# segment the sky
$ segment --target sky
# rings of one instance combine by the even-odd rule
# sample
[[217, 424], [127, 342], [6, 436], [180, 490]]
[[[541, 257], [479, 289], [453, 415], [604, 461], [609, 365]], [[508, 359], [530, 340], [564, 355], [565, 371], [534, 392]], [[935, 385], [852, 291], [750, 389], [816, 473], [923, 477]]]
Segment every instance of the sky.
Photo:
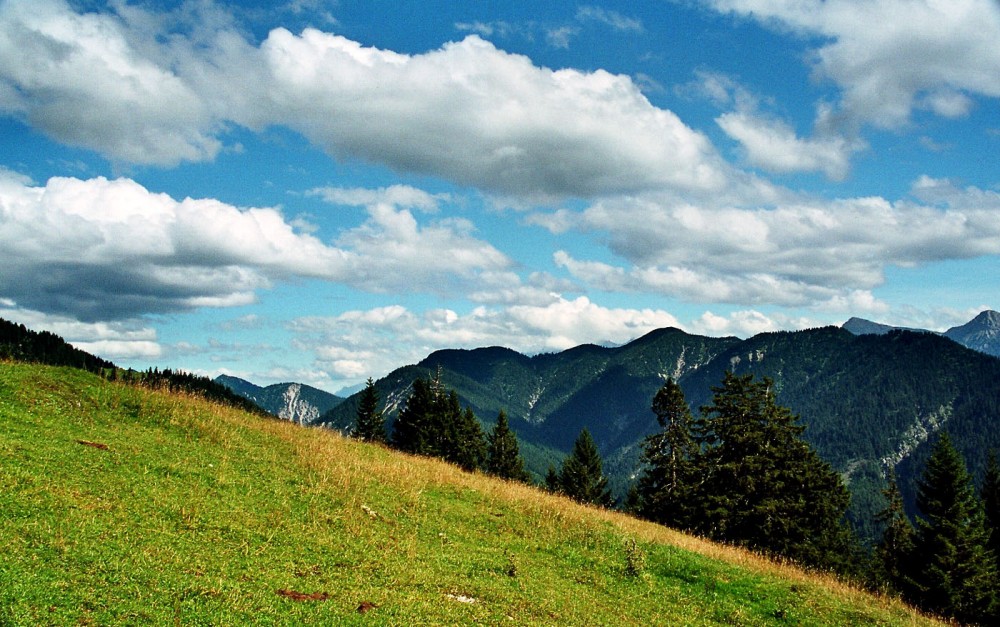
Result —
[[559, 351], [582, 343], [622, 344], [657, 328], [673, 326], [694, 334], [740, 336], [841, 324], [853, 315], [893, 325], [944, 330], [1000, 305], [1000, 7], [996, 0], [638, 0], [627, 2], [292, 0], [286, 2], [0, 0], [0, 317], [61, 335], [77, 346], [129, 368], [168, 367], [211, 376], [227, 373], [264, 385], [292, 380], [335, 392], [418, 361], [436, 349], [503, 345], [528, 354]]

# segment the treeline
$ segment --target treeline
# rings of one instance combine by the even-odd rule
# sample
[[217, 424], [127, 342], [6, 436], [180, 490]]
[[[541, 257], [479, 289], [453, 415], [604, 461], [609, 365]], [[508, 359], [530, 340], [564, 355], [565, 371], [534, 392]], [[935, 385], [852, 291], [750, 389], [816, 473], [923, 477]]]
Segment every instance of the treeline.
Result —
[[178, 370], [152, 368], [142, 371], [114, 367], [100, 370], [97, 374], [108, 380], [159, 389], [196, 395], [211, 401], [243, 410], [253, 414], [271, 415], [251, 400], [237, 394], [225, 386], [207, 377]]
[[64, 366], [82, 369], [98, 374], [105, 370], [116, 368], [113, 363], [76, 348], [57, 335], [46, 331], [38, 332], [27, 329], [24, 325], [11, 322], [0, 318], [0, 359], [57, 366]]
[[255, 404], [208, 378], [177, 370], [152, 368], [145, 371], [120, 368], [111, 362], [74, 347], [58, 335], [46, 331], [35, 332], [22, 325], [0, 318], [0, 359], [54, 366], [70, 367], [85, 370], [109, 380], [194, 394], [219, 403], [235, 407], [256, 414], [266, 413]]
[[651, 405], [662, 430], [647, 437], [643, 444], [643, 469], [627, 501], [628, 507], [644, 518], [719, 541], [742, 546], [777, 557], [789, 559], [803, 565], [854, 575], [856, 544], [845, 518], [850, 496], [839, 476], [801, 437], [804, 429], [790, 410], [777, 404], [771, 380], [754, 381], [753, 375], [737, 376], [727, 372], [721, 385], [713, 388], [714, 397], [695, 419], [679, 385], [670, 378], [656, 394]]
[[[501, 409], [491, 432], [484, 433], [471, 407], [462, 408], [456, 391], [444, 389], [439, 371], [433, 379], [419, 377], [413, 381], [410, 394], [393, 424], [391, 437], [385, 425], [384, 410], [379, 408], [380, 399], [373, 380], [369, 378], [360, 396], [352, 436], [362, 440], [381, 443], [409, 453], [439, 458], [457, 465], [468, 471], [479, 471], [507, 480], [530, 482], [530, 475], [525, 469], [516, 435], [510, 428], [506, 413]], [[602, 470], [602, 461], [596, 446], [588, 431], [584, 429], [577, 440], [573, 451], [563, 462], [560, 471], [551, 466], [542, 486], [551, 491], [562, 494], [582, 503], [610, 507], [615, 503]]]
[[439, 373], [432, 379], [418, 378], [413, 382], [410, 395], [393, 424], [391, 438], [386, 428], [383, 410], [379, 409], [380, 399], [373, 380], [369, 378], [360, 398], [352, 436], [362, 440], [382, 443], [408, 453], [436, 457], [455, 464], [468, 471], [478, 470], [504, 479], [527, 482], [530, 478], [524, 467], [516, 436], [509, 426], [506, 414], [501, 410], [491, 433], [484, 433], [471, 407], [461, 408], [457, 392], [443, 388]]

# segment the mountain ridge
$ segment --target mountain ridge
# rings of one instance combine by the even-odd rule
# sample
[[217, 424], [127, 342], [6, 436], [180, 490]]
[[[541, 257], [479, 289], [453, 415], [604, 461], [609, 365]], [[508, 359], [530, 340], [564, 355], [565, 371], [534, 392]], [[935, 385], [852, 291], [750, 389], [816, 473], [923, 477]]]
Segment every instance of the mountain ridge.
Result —
[[[469, 405], [487, 426], [501, 408], [507, 413], [511, 426], [524, 444], [549, 451], [547, 459], [525, 454], [526, 463], [535, 476], [543, 474], [553, 455], [567, 452], [582, 428], [588, 428], [597, 443], [617, 495], [624, 495], [638, 469], [640, 445], [644, 437], [658, 428], [649, 406], [653, 396], [668, 376], [679, 382], [693, 410], [710, 402], [712, 391], [727, 371], [774, 379], [777, 401], [803, 417], [806, 439], [849, 483], [856, 498], [850, 514], [865, 536], [871, 538], [874, 513], [882, 508], [881, 492], [887, 467], [896, 467], [907, 500], [912, 504], [917, 470], [926, 458], [930, 436], [947, 426], [976, 476], [982, 476], [987, 448], [1000, 448], [1000, 360], [970, 349], [938, 334], [893, 330], [880, 335], [856, 335], [843, 328], [831, 326], [816, 329], [762, 333], [747, 339], [698, 337], [676, 329], [660, 329], [618, 348], [578, 347], [562, 352], [528, 357], [506, 349], [447, 350], [433, 353], [417, 364], [401, 368], [375, 383], [382, 399], [393, 399], [387, 417], [390, 423], [414, 378], [440, 375], [443, 385], [456, 390], [463, 405]], [[353, 420], [351, 399], [322, 417], [318, 423], [348, 431]]]
[[984, 310], [967, 323], [953, 327], [941, 333], [923, 329], [888, 325], [857, 317], [852, 317], [841, 326], [855, 335], [865, 335], [872, 334], [879, 335], [900, 330], [938, 334], [948, 338], [968, 348], [996, 357], [1000, 357], [1000, 312], [989, 310]]
[[262, 387], [238, 377], [227, 375], [219, 375], [213, 380], [239, 395], [253, 402], [269, 413], [279, 418], [307, 426], [317, 423], [322, 415], [342, 403], [344, 399], [323, 390], [299, 383], [290, 382], [274, 384]]

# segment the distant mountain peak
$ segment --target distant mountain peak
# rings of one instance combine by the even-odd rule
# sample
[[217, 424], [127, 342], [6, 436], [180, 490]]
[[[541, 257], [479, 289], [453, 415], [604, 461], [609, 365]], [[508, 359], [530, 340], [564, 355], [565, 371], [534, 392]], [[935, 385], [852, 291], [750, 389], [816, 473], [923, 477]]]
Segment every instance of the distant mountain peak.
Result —
[[992, 310], [985, 310], [978, 315], [972, 320], [970, 324], [977, 324], [994, 328], [1000, 328], [1000, 312]]
[[952, 328], [945, 332], [945, 336], [969, 348], [995, 356], [1000, 357], [1000, 313], [992, 310], [986, 310], [977, 315], [974, 319], [963, 325]]
[[344, 399], [313, 387], [298, 383], [282, 383], [261, 387], [240, 378], [221, 374], [215, 381], [253, 402], [266, 411], [280, 418], [301, 424], [311, 424], [317, 421], [322, 414], [339, 404]]
[[855, 335], [883, 335], [896, 329], [896, 327], [875, 322], [865, 319], [857, 317], [852, 317], [842, 325], [842, 328]]

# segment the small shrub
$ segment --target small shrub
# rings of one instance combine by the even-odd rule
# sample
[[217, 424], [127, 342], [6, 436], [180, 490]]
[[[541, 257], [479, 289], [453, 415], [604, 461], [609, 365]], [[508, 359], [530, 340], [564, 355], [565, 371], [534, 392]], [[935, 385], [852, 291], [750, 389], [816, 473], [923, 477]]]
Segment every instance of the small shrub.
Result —
[[643, 551], [639, 546], [635, 539], [630, 538], [624, 542], [625, 556], [625, 574], [629, 577], [641, 577], [645, 569], [645, 561], [646, 557]]

